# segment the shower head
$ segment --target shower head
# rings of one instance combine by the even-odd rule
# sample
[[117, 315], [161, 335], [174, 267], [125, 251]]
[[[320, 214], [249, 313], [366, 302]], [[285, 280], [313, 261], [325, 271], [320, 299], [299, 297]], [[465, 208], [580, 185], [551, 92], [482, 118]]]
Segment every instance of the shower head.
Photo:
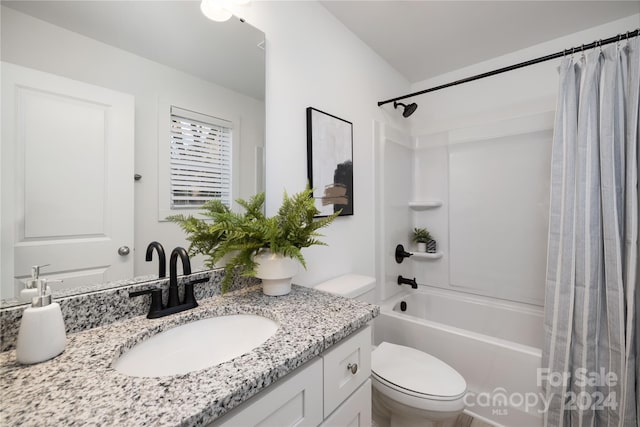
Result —
[[394, 102], [394, 108], [398, 109], [398, 105], [404, 107], [404, 110], [402, 114], [405, 118], [409, 117], [410, 115], [414, 113], [417, 108], [418, 107], [416, 103], [412, 103], [407, 105], [399, 102]]

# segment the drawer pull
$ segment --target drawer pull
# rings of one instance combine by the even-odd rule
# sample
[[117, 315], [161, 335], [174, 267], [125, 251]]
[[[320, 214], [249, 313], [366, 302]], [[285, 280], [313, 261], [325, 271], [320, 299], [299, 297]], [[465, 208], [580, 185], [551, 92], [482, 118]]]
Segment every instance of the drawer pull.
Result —
[[347, 369], [350, 370], [353, 375], [354, 375], [357, 373], [358, 369], [358, 365], [355, 363], [350, 363], [347, 365]]

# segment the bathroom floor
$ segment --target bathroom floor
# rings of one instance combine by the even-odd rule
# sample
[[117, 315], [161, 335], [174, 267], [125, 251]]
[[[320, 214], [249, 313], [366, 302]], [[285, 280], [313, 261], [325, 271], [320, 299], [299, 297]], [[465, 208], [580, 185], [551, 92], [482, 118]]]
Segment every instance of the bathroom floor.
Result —
[[453, 427], [492, 427], [492, 425], [466, 414], [462, 414], [458, 416], [458, 417]]
[[[476, 419], [469, 415], [465, 414], [458, 415], [458, 417], [452, 427], [494, 427], [490, 424], [482, 421], [478, 419]], [[376, 422], [372, 420], [372, 427], [381, 427]], [[420, 427], [419, 425], [415, 427]]]

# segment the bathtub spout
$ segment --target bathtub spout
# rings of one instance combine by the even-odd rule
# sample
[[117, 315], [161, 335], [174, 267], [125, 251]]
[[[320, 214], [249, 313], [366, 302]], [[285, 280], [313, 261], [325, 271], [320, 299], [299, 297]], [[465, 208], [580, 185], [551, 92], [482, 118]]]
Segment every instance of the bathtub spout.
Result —
[[418, 285], [416, 281], [415, 277], [412, 279], [405, 278], [400, 275], [399, 275], [397, 279], [397, 284], [399, 285], [406, 284], [411, 286], [411, 288], [416, 289], [418, 288]]

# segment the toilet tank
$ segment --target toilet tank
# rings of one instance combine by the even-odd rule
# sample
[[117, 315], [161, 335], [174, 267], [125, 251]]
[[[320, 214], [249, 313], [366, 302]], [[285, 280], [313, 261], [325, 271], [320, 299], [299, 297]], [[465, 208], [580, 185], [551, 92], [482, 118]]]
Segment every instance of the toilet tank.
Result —
[[354, 274], [346, 274], [321, 283], [315, 286], [315, 289], [339, 295], [348, 298], [353, 298], [373, 304], [375, 304], [375, 287], [376, 283], [375, 278], [369, 276]]

